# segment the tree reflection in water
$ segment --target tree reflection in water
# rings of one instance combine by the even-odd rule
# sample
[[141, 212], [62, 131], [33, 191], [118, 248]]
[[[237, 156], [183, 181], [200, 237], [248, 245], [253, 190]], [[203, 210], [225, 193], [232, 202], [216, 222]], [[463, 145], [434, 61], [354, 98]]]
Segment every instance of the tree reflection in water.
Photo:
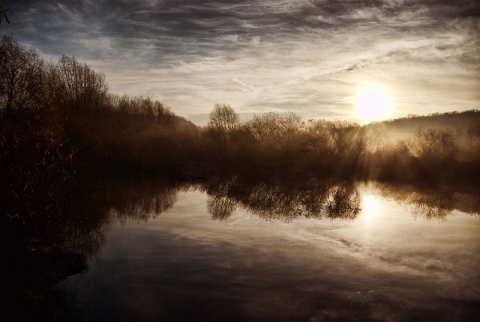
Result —
[[[166, 320], [193, 320], [200, 315], [199, 320], [214, 320], [214, 316], [228, 316], [229, 320], [255, 320], [242, 310], [245, 303], [261, 309], [264, 303], [282, 305], [288, 302], [289, 296], [298, 297], [303, 305], [334, 307], [331, 312], [317, 312], [319, 319], [353, 320], [350, 314], [368, 317], [373, 308], [383, 308], [404, 301], [390, 298], [380, 299], [391, 288], [393, 297], [413, 289], [413, 295], [406, 298], [416, 298], [414, 282], [402, 273], [384, 273], [379, 280], [375, 269], [371, 275], [362, 268], [357, 275], [370, 277], [359, 277], [352, 289], [360, 288], [362, 292], [342, 293], [342, 297], [336, 297], [336, 282], [348, 280], [348, 273], [336, 274], [330, 272], [337, 269], [349, 271], [351, 267], [343, 257], [322, 261], [330, 255], [329, 241], [335, 241], [341, 251], [352, 252], [357, 259], [366, 253], [373, 264], [376, 255], [380, 263], [400, 269], [422, 267], [424, 258], [429, 258], [428, 267], [434, 267], [443, 257], [433, 254], [423, 244], [413, 248], [413, 256], [407, 242], [406, 249], [398, 252], [387, 244], [380, 247], [369, 245], [383, 240], [369, 237], [365, 244], [354, 237], [350, 240], [349, 233], [365, 235], [364, 227], [354, 221], [362, 212], [362, 186], [350, 182], [321, 179], [296, 180], [288, 179], [255, 179], [232, 176], [228, 178], [212, 178], [200, 183], [172, 183], [156, 184], [147, 182], [132, 184], [116, 183], [98, 192], [106, 205], [101, 207], [106, 214], [105, 225], [117, 220], [145, 221], [167, 211], [175, 203], [179, 191], [196, 190], [205, 194], [193, 194], [184, 199], [179, 198], [183, 204], [161, 219], [148, 226], [150, 238], [145, 238], [136, 246], [130, 246], [144, 231], [133, 225], [114, 230], [117, 242], [133, 231], [133, 236], [114, 250], [103, 263], [104, 275], [93, 274], [89, 282], [106, 278], [112, 266], [125, 265], [119, 276], [123, 279], [126, 273], [125, 285], [117, 285], [121, 280], [115, 278], [104, 284], [129, 298], [138, 298], [159, 304], [151, 310]], [[451, 210], [464, 206], [466, 200], [470, 200], [469, 209], [478, 210], [475, 193], [453, 193], [457, 189], [438, 190], [416, 187], [379, 185], [379, 193], [412, 207], [414, 216], [423, 216], [427, 219], [444, 218]], [[311, 228], [312, 221], [301, 221], [302, 218], [351, 221], [340, 225], [317, 224], [322, 229], [319, 254], [326, 256], [315, 256], [320, 264], [310, 268], [298, 259], [311, 243], [291, 243], [290, 239], [264, 238], [273, 227], [300, 227], [307, 224]], [[245, 213], [234, 215], [228, 223], [235, 223], [247, 213], [268, 221], [299, 222], [288, 225], [273, 223], [262, 224], [265, 229], [250, 230], [252, 224], [257, 224], [260, 220], [255, 219], [243, 225], [208, 224], [197, 215], [204, 212], [204, 204], [192, 205], [192, 212], [185, 201], [200, 201], [206, 195], [206, 209], [213, 220], [226, 221], [238, 210]], [[314, 290], [303, 293], [308, 282], [309, 269], [311, 276], [329, 276], [331, 280], [317, 286]], [[291, 245], [293, 252], [287, 252], [289, 260], [282, 262], [283, 257], [274, 252], [276, 245]], [[121, 300], [105, 301], [105, 311], [120, 309]], [[335, 236], [335, 231], [323, 231], [323, 227], [340, 226], [341, 233]], [[239, 247], [246, 236], [251, 236], [255, 243], [245, 242], [247, 248]], [[416, 209], [431, 209], [432, 215], [419, 214]], [[304, 271], [307, 281], [297, 274], [300, 266]], [[302, 315], [293, 309], [285, 311], [296, 317]], [[241, 232], [242, 226], [246, 233], [232, 236], [231, 232]], [[398, 274], [392, 282], [382, 282]], [[407, 283], [405, 287], [398, 286], [399, 281]], [[324, 267], [325, 271], [316, 271], [317, 267]], [[85, 295], [91, 297], [96, 288]], [[134, 314], [127, 310], [118, 314]], [[268, 277], [253, 271], [263, 271]], [[274, 306], [265, 305], [265, 311]], [[422, 312], [425, 318], [431, 312]], [[428, 252], [426, 257], [417, 253]], [[283, 286], [277, 289], [278, 280]], [[399, 310], [407, 310], [408, 304]], [[409, 263], [417, 260], [419, 265]], [[371, 220], [380, 219], [372, 215]], [[308, 237], [320, 235], [299, 235]], [[274, 233], [284, 234], [281, 230]]]
[[326, 204], [326, 209], [327, 217], [333, 219], [355, 219], [359, 213], [361, 209], [360, 205], [361, 203], [361, 199], [359, 193], [352, 185], [344, 186], [336, 186], [331, 189], [331, 195]]
[[105, 233], [115, 221], [124, 222], [129, 219], [137, 221], [145, 221], [160, 214], [174, 205], [176, 201], [177, 192], [182, 189], [188, 189], [189, 184], [168, 181], [132, 180], [113, 178], [101, 178], [82, 180], [78, 179], [79, 192], [86, 191], [90, 194], [79, 193], [76, 198], [63, 205], [62, 212], [43, 229], [38, 229], [32, 237], [23, 233], [22, 227], [17, 227], [5, 222], [0, 226], [2, 230], [0, 252], [3, 263], [0, 268], [0, 300], [2, 304], [0, 316], [13, 318], [18, 321], [29, 320], [50, 321], [57, 320], [69, 320], [74, 311], [63, 292], [55, 287], [62, 280], [71, 275], [79, 273], [87, 269], [87, 258], [96, 255], [105, 241]]
[[444, 220], [456, 210], [473, 215], [480, 215], [480, 191], [478, 187], [455, 187], [451, 186], [433, 187], [427, 187], [419, 185], [415, 186], [409, 185], [396, 185], [376, 184], [375, 186], [380, 189], [383, 196], [392, 198], [397, 202], [404, 204], [409, 208], [412, 215], [416, 218], [422, 218], [428, 220]]
[[[362, 209], [362, 196], [359, 190], [359, 184], [355, 182], [341, 181], [314, 178], [297, 180], [288, 179], [282, 180], [255, 180], [232, 176], [227, 178], [212, 178], [200, 183], [194, 183], [173, 181], [137, 180], [139, 179], [110, 181], [95, 185], [96, 190], [86, 203], [84, 200], [74, 206], [79, 212], [89, 215], [80, 216], [82, 221], [69, 224], [73, 227], [85, 226], [85, 232], [102, 235], [102, 230], [97, 226], [108, 227], [110, 222], [131, 220], [142, 222], [158, 216], [172, 207], [177, 202], [177, 194], [181, 191], [198, 190], [207, 193], [207, 209], [214, 220], [226, 220], [239, 208], [266, 220], [280, 220], [288, 222], [298, 218], [304, 218], [353, 220], [358, 217]], [[383, 195], [408, 206], [413, 216], [428, 219], [443, 219], [456, 209], [470, 214], [480, 214], [480, 201], [478, 189], [466, 189], [462, 192], [456, 192], [458, 188], [450, 187], [441, 189], [412, 186], [389, 185], [369, 182], [368, 184], [377, 187]], [[88, 223], [87, 218], [93, 222]]]
[[[358, 189], [358, 184], [353, 182], [314, 179], [304, 180], [289, 180], [259, 181], [245, 180], [235, 176], [227, 179], [212, 179], [197, 186], [197, 188], [208, 193], [208, 210], [214, 220], [227, 220], [237, 208], [242, 208], [252, 214], [267, 220], [282, 220], [288, 222], [297, 218], [338, 219], [351, 220], [357, 218], [362, 209], [362, 196]], [[389, 185], [370, 182], [369, 184], [377, 187], [385, 197], [389, 197], [407, 206], [413, 216], [430, 220], [443, 220], [456, 209], [471, 214], [480, 214], [480, 201], [478, 188], [472, 187], [464, 188], [452, 187], [431, 187], [404, 185]]]
[[347, 219], [355, 219], [359, 213], [361, 198], [353, 183], [340, 183], [316, 180], [298, 182], [286, 181], [263, 182], [241, 181], [237, 176], [225, 181], [213, 180], [207, 184], [205, 189], [209, 196], [208, 205], [208, 210], [213, 219], [224, 220], [228, 218], [238, 206], [250, 213], [267, 220], [282, 220], [287, 222], [300, 217], [312, 218]]
[[[225, 220], [229, 218], [236, 209], [236, 203], [233, 199], [228, 196], [229, 192], [232, 190], [232, 186], [235, 182], [235, 179], [222, 181], [223, 180], [215, 180], [215, 183], [209, 185], [206, 189], [209, 195], [207, 205], [208, 212], [212, 215], [212, 219], [217, 220]], [[199, 186], [200, 190], [205, 189], [203, 186]]]
[[[361, 211], [361, 194], [356, 183], [323, 179], [295, 179], [255, 180], [234, 176], [226, 178], [212, 178], [201, 183], [150, 180], [134, 178], [99, 178], [80, 181], [79, 186], [85, 186], [90, 195], [71, 201], [64, 207], [66, 215], [61, 217], [46, 230], [40, 232], [34, 237], [16, 244], [6, 240], [5, 234], [2, 238], [3, 242], [2, 258], [6, 264], [2, 269], [2, 299], [10, 311], [22, 312], [19, 319], [28, 318], [50, 320], [68, 317], [68, 303], [60, 292], [52, 293], [53, 287], [62, 279], [86, 269], [87, 258], [95, 255], [104, 243], [105, 233], [114, 221], [124, 223], [128, 220], [143, 222], [160, 215], [176, 204], [178, 191], [199, 190], [208, 194], [207, 209], [214, 220], [227, 220], [237, 208], [266, 220], [279, 220], [287, 222], [300, 218], [354, 220]], [[382, 194], [410, 207], [413, 216], [428, 219], [443, 220], [456, 209], [471, 214], [480, 215], [480, 201], [478, 189], [446, 187], [433, 189], [409, 186], [377, 185]]]

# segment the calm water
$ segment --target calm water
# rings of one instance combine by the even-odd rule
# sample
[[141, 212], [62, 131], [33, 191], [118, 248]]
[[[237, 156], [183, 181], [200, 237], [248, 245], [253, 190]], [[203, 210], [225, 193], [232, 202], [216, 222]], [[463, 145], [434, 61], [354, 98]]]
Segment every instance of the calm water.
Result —
[[82, 321], [471, 321], [480, 319], [480, 194], [446, 190], [441, 192], [421, 191], [407, 187], [401, 189], [370, 184], [340, 185], [315, 182], [304, 185], [287, 186], [283, 183], [255, 184], [240, 184], [234, 180], [229, 182], [214, 182], [207, 185], [169, 185], [157, 187], [146, 183], [134, 188], [116, 184], [102, 192], [98, 200], [111, 200], [107, 205], [97, 206], [93, 200], [91, 210], [100, 212], [88, 233], [79, 234], [84, 242], [76, 242], [90, 256], [87, 272], [69, 277], [62, 285], [76, 309], [75, 317]]

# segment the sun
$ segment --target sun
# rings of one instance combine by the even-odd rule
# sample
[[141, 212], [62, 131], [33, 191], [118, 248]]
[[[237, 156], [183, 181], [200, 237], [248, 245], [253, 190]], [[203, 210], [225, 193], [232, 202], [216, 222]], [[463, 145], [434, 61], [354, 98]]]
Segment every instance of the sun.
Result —
[[378, 84], [369, 84], [362, 87], [358, 92], [355, 98], [356, 108], [356, 115], [360, 120], [368, 122], [373, 121], [381, 120], [386, 118], [390, 115], [391, 111], [391, 103], [390, 96], [386, 87]]

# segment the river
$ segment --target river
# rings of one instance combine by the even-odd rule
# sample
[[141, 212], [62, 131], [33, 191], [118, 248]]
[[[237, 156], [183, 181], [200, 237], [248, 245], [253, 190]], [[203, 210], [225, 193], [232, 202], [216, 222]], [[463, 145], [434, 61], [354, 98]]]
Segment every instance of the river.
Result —
[[140, 189], [115, 185], [103, 191], [97, 200], [116, 200], [101, 208], [104, 213], [88, 237], [88, 269], [63, 281], [60, 286], [72, 303], [74, 318], [80, 321], [472, 321], [480, 318], [480, 202], [478, 193], [436, 189], [386, 186], [372, 183], [325, 183], [320, 180], [293, 184], [281, 182], [267, 183], [244, 183], [234, 179], [206, 184], [170, 184], [159, 186], [142, 184]]

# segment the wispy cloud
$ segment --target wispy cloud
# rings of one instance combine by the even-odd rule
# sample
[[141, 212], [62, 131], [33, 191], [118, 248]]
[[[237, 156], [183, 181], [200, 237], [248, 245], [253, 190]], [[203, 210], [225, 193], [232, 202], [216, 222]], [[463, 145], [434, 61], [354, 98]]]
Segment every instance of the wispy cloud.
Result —
[[5, 5], [10, 8], [12, 24], [5, 27], [5, 32], [12, 33], [23, 43], [34, 46], [47, 55], [73, 54], [105, 73], [112, 91], [134, 95], [148, 95], [169, 105], [181, 116], [207, 115], [215, 103], [229, 103], [242, 113], [291, 110], [308, 117], [349, 117], [353, 109], [352, 96], [362, 82], [372, 81], [381, 82], [390, 87], [395, 95], [397, 116], [424, 111], [479, 108], [478, 92], [480, 85], [480, 2], [473, 0], [446, 1], [414, 0], [294, 0], [290, 1], [218, 0], [169, 0], [37, 1], [29, 0]]

